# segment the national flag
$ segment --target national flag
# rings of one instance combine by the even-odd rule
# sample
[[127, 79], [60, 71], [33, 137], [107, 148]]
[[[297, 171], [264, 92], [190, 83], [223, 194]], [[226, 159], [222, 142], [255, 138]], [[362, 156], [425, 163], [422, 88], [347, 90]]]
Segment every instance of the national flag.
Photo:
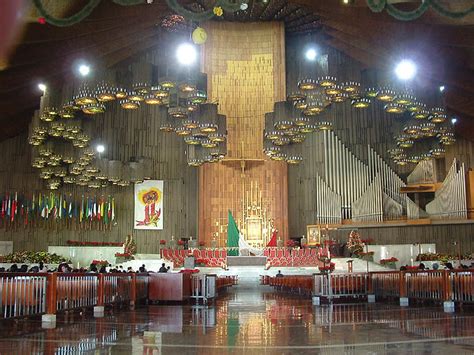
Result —
[[115, 221], [115, 201], [113, 197], [112, 199], [111, 215], [111, 222]]
[[275, 229], [273, 229], [272, 235], [271, 239], [266, 246], [267, 247], [277, 247], [277, 230]]
[[227, 243], [227, 247], [230, 248], [236, 248], [234, 249], [229, 249], [227, 253], [227, 255], [232, 256], [238, 256], [239, 254], [238, 248], [239, 244], [238, 245], [239, 237], [239, 231], [235, 221], [230, 210], [228, 212], [228, 219], [227, 238], [228, 236]]
[[68, 216], [71, 220], [73, 217], [73, 204], [72, 197], [69, 201], [68, 214]]

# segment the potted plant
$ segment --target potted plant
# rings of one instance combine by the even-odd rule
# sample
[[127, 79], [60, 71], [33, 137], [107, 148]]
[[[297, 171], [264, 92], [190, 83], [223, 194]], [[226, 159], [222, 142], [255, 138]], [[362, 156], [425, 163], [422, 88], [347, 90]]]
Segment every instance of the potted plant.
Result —
[[318, 267], [320, 272], [326, 274], [328, 274], [334, 271], [335, 267], [335, 263], [334, 262], [331, 262], [327, 263], [322, 264], [324, 265], [319, 265]]
[[390, 258], [380, 260], [380, 264], [387, 267], [391, 269], [396, 269], [396, 262], [399, 261], [398, 259], [394, 257], [390, 257]]
[[356, 253], [357, 257], [361, 258], [362, 260], [369, 261], [373, 261], [374, 252], [372, 251], [368, 251], [370, 252], [360, 252]]

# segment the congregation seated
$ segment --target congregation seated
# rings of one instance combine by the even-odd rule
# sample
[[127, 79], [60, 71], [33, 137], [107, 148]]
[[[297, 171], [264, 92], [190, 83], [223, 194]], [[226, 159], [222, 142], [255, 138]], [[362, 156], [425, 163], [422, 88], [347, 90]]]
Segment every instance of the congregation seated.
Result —
[[162, 265], [159, 270], [158, 272], [161, 273], [166, 273], [168, 272], [168, 268], [166, 268], [165, 263], [162, 263]]

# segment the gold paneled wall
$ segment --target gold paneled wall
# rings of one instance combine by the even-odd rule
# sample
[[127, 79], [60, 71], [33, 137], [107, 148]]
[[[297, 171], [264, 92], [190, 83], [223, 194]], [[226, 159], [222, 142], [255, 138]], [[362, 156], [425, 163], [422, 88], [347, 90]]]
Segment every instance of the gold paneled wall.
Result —
[[[237, 23], [211, 22], [205, 26], [209, 38], [203, 48], [203, 70], [208, 76], [208, 92], [210, 102], [219, 102], [219, 113], [227, 115], [228, 143], [228, 154], [225, 160], [217, 164], [207, 164], [200, 168], [199, 181], [200, 190], [199, 199], [199, 235], [201, 240], [210, 241], [214, 233], [219, 232], [219, 244], [224, 246], [226, 239], [227, 210], [231, 210], [237, 221], [242, 214], [242, 198], [244, 191], [248, 189], [251, 181], [259, 186], [269, 217], [273, 218], [275, 227], [280, 230], [280, 235], [287, 237], [287, 169], [286, 164], [267, 160], [262, 151], [263, 140], [264, 114], [273, 110], [273, 102], [285, 100], [284, 26], [280, 23]], [[256, 159], [261, 161], [250, 161], [244, 159]], [[241, 167], [245, 162], [244, 174]]]

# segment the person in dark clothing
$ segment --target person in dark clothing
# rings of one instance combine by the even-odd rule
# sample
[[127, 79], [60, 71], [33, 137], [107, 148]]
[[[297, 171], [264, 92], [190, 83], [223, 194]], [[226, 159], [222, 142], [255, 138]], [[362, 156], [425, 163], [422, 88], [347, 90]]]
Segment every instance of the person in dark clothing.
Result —
[[165, 265], [165, 263], [162, 263], [162, 265], [159, 270], [159, 273], [166, 273], [168, 270]]
[[99, 270], [99, 273], [107, 273], [106, 266], [104, 265], [102, 265]]
[[146, 271], [145, 265], [144, 264], [139, 268], [139, 272], [141, 273], [145, 273]]
[[24, 273], [28, 272], [28, 266], [25, 264], [24, 264], [20, 267], [19, 272], [23, 272]]
[[9, 272], [18, 272], [18, 268], [17, 264], [12, 264], [10, 268], [9, 267]]
[[89, 269], [88, 273], [97, 273], [98, 271], [98, 270], [95, 264], [91, 264]]
[[281, 272], [281, 270], [278, 270], [278, 274], [277, 272], [276, 277], [283, 277], [284, 276]]

